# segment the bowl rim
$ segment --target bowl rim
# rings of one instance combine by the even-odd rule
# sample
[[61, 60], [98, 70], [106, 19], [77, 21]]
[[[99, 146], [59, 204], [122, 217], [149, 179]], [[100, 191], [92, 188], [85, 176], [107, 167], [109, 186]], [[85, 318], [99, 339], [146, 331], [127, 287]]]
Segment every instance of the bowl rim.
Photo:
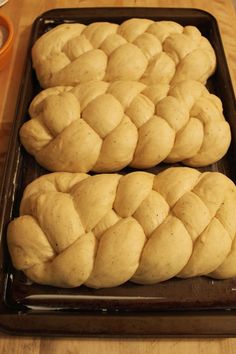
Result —
[[0, 19], [4, 20], [3, 21], [3, 26], [5, 26], [7, 28], [8, 32], [7, 38], [3, 45], [0, 49], [0, 55], [9, 47], [12, 42], [13, 38], [14, 31], [13, 24], [9, 17], [4, 14], [0, 14]]

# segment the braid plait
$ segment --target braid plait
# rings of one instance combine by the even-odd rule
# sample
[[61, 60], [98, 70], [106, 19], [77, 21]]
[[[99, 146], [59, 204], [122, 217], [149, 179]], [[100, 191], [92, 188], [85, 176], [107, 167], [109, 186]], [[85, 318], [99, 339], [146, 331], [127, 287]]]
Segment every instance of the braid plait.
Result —
[[80, 172], [115, 172], [129, 165], [135, 168], [150, 168], [163, 161], [168, 163], [181, 162], [189, 166], [205, 166], [216, 162], [227, 152], [231, 139], [230, 128], [223, 115], [221, 102], [219, 98], [212, 94], [199, 82], [190, 80], [182, 82], [172, 86], [161, 84], [147, 86], [139, 82], [121, 81], [110, 83], [99, 81], [90, 82], [73, 87], [57, 87], [47, 89], [39, 93], [31, 103], [29, 111], [32, 119], [25, 123], [20, 130], [21, 141], [28, 152], [33, 155], [42, 166], [51, 171]]
[[214, 51], [208, 40], [202, 36], [199, 30], [193, 26], [184, 27], [174, 21], [161, 21], [155, 22], [148, 19], [138, 19], [132, 18], [119, 25], [114, 23], [102, 22], [92, 23], [88, 25], [78, 24], [62, 24], [44, 34], [37, 40], [32, 49], [32, 60], [39, 81], [42, 87], [46, 88], [61, 85], [75, 85], [92, 80], [102, 80], [110, 82], [121, 80], [138, 80], [149, 85], [155, 83], [174, 83], [189, 79], [196, 80], [205, 84], [209, 76], [214, 72], [216, 65], [216, 59]]
[[160, 282], [176, 276], [183, 278], [205, 275], [221, 279], [236, 276], [236, 243], [235, 239], [236, 229], [236, 189], [234, 183], [221, 173], [215, 172], [201, 173], [197, 170], [185, 167], [168, 168], [157, 175], [145, 172], [135, 172], [122, 176], [118, 174], [104, 174], [92, 176], [80, 173], [55, 173], [42, 176], [28, 185], [24, 193], [20, 210], [21, 216], [10, 223], [8, 230], [8, 245], [14, 266], [18, 269], [23, 270], [30, 279], [38, 283], [62, 287], [76, 287], [84, 284], [90, 287], [96, 288], [117, 286], [129, 280], [136, 283], [149, 284]]

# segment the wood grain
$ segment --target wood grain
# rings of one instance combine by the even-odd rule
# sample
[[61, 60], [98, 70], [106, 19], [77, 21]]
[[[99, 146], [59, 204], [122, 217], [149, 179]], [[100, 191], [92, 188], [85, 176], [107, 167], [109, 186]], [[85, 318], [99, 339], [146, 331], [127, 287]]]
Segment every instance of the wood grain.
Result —
[[[10, 0], [0, 11], [11, 18], [14, 24], [15, 34], [14, 50], [11, 62], [8, 67], [0, 73], [0, 172], [1, 172], [7, 147], [7, 143], [16, 103], [18, 90], [19, 90], [31, 27], [33, 20], [44, 11], [54, 8], [74, 7], [131, 6], [166, 7], [192, 7], [202, 9], [211, 13], [216, 17], [219, 25], [234, 87], [236, 93], [236, 20], [235, 11], [231, 0], [125, 0], [99, 0], [40, 0]], [[108, 353], [137, 354], [166, 354], [170, 353], [189, 354], [199, 353], [204, 354], [236, 354], [236, 339], [122, 339], [83, 339], [49, 338], [12, 337], [1, 334], [0, 339], [0, 354], [54, 354], [58, 353], [69, 354], [75, 353], [88, 354], [104, 354]]]
[[116, 353], [123, 354], [197, 354], [207, 354], [211, 353], [216, 354], [235, 354], [236, 348], [236, 339], [201, 339], [197, 340], [189, 339], [121, 339], [80, 339], [74, 338], [70, 339], [62, 338], [52, 338], [48, 339], [42, 338], [31, 338], [27, 337], [23, 338], [19, 337], [6, 337], [0, 337], [0, 353], [3, 354], [83, 354], [112, 354]]

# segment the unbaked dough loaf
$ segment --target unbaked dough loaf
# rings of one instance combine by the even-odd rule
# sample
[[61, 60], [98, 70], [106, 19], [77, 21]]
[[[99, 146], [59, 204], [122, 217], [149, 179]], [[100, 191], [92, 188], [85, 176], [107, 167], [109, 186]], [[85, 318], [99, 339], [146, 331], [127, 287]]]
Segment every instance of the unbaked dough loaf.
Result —
[[145, 172], [135, 172], [122, 176], [118, 174], [104, 174], [93, 176], [85, 174], [55, 173], [42, 176], [28, 185], [24, 193], [20, 209], [20, 216], [9, 224], [7, 238], [9, 250], [15, 267], [23, 271], [34, 282], [62, 287], [76, 287], [82, 284], [95, 288], [117, 286], [129, 280], [143, 284], [150, 284], [163, 281], [176, 276], [184, 278], [205, 275], [222, 279], [236, 276], [236, 189], [234, 183], [221, 173], [213, 172], [201, 173], [194, 169], [183, 167], [167, 169], [156, 176]]
[[179, 82], [186, 79], [193, 79], [205, 83], [207, 79], [215, 70], [216, 60], [214, 51], [208, 40], [202, 36], [198, 29], [192, 25], [184, 27], [177, 23], [170, 21], [162, 21], [156, 22], [146, 19], [130, 19], [120, 25], [105, 22], [93, 23], [87, 26], [80, 24], [64, 24], [60, 25], [41, 36], [34, 45], [32, 51], [33, 64], [40, 84], [44, 88], [60, 85], [74, 85], [92, 80], [116, 81], [121, 80], [141, 80], [144, 84]]
[[229, 125], [223, 117], [221, 100], [208, 92], [204, 85], [196, 81], [183, 81], [172, 86], [165, 84], [158, 84], [147, 86], [139, 82], [119, 81], [110, 84], [102, 81], [96, 81], [79, 85], [75, 87], [60, 87], [45, 89], [32, 102], [29, 111], [32, 118], [23, 125], [20, 131], [20, 138], [27, 151], [34, 156], [39, 163], [50, 171], [85, 172], [92, 170], [98, 172], [118, 171], [128, 165], [137, 168], [150, 168], [163, 161], [172, 163], [181, 161], [185, 164], [191, 166], [204, 166], [215, 162], [224, 156], [229, 146], [231, 138]]

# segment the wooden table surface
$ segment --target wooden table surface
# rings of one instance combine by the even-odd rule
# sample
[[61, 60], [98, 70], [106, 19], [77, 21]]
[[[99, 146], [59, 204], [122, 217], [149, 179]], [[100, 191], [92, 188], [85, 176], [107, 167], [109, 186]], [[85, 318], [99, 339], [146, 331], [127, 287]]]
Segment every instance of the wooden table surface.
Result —
[[[4, 71], [0, 72], [0, 174], [3, 168], [9, 133], [13, 116], [26, 53], [31, 26], [34, 19], [40, 14], [48, 9], [65, 7], [132, 6], [163, 7], [191, 7], [203, 9], [211, 13], [217, 18], [220, 29], [234, 87], [236, 93], [236, 18], [232, 0], [120, 0], [16, 0], [10, 0], [7, 4], [0, 8], [0, 12], [9, 16], [13, 21], [16, 35], [13, 56], [10, 65]], [[32, 337], [13, 337], [1, 334], [0, 339], [0, 353], [19, 354], [38, 354], [73, 353], [94, 354], [99, 353], [103, 354], [110, 353], [134, 354], [171, 353], [192, 354], [199, 353], [230, 354], [236, 353], [236, 339], [153, 339], [86, 339], [48, 338]]]

